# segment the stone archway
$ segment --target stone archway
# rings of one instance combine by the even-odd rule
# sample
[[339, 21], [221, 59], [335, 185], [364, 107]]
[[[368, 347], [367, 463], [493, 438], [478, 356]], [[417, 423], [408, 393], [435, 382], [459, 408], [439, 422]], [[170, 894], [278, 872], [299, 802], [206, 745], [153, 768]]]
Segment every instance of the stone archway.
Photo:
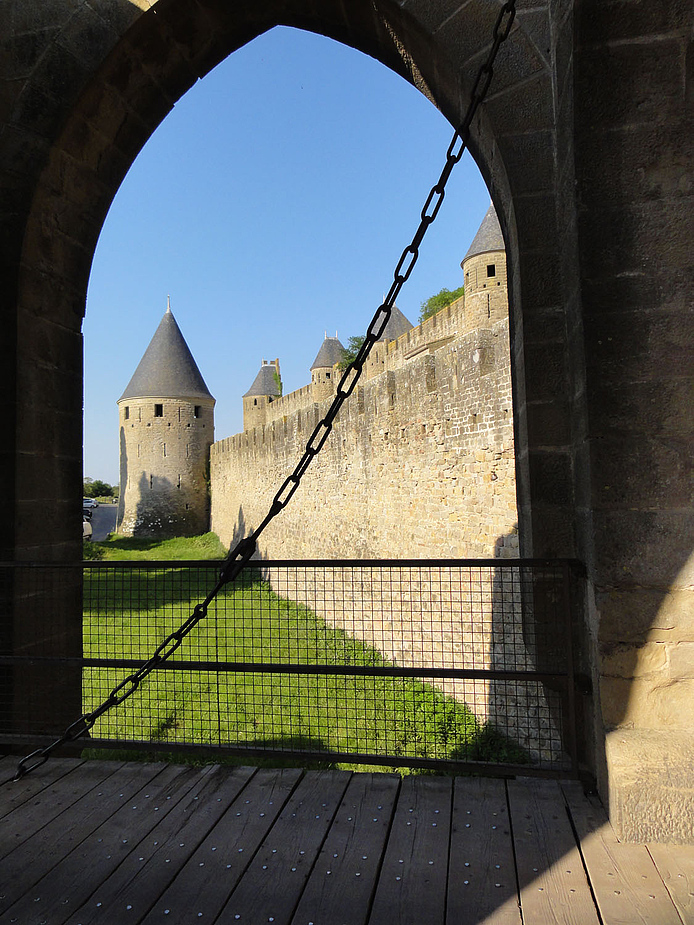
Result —
[[[692, 581], [692, 496], [687, 447], [692, 445], [691, 369], [686, 360], [692, 226], [692, 15], [686, 4], [655, 5], [635, 0], [637, 14], [621, 20], [612, 5], [572, 0], [521, 8], [489, 99], [475, 126], [473, 152], [492, 193], [507, 241], [513, 309], [513, 360], [522, 551], [534, 555], [577, 555], [588, 564], [590, 595], [581, 639], [594, 685], [594, 766], [607, 795], [604, 722], [628, 744], [609, 761], [614, 813], [640, 797], [641, 781], [626, 778], [622, 797], [618, 777], [634, 756], [669, 748], [662, 726], [675, 736], [676, 775], [663, 784], [654, 761], [647, 823], [631, 831], [691, 836], [691, 805], [685, 800], [693, 721], [679, 705], [694, 689], [691, 627], [687, 617]], [[2, 320], [6, 345], [0, 377], [4, 431], [0, 504], [5, 559], [78, 559], [76, 500], [81, 490], [82, 317], [92, 253], [111, 199], [141, 147], [178, 98], [227, 54], [278, 23], [319, 31], [377, 57], [428, 94], [452, 123], [457, 123], [500, 5], [499, 0], [430, 3], [425, 0], [268, 0], [228, 4], [221, 0], [64, 0], [59, 4], [9, 4], [0, 136]], [[666, 820], [657, 807], [672, 792], [681, 811]]]
[[[182, 93], [236, 47], [277, 23], [310, 27], [376, 55], [432, 97], [452, 122], [459, 120], [465, 101], [465, 89], [490, 38], [497, 9], [469, 10], [464, 18], [475, 24], [474, 39], [469, 37], [469, 67], [461, 71], [414, 19], [393, 5], [351, 4], [348, 13], [338, 4], [322, 4], [320, 14], [311, 16], [304, 2], [288, 5], [263, 4], [229, 12], [222, 4], [210, 2], [194, 4], [160, 0], [146, 13], [123, 23], [122, 36], [113, 43], [97, 71], [71, 102], [65, 99], [64, 125], [54, 140], [38, 178], [25, 227], [18, 282], [20, 315], [26, 326], [21, 341], [34, 343], [43, 325], [60, 325], [65, 351], [71, 352], [52, 367], [23, 378], [19, 392], [28, 406], [49, 410], [46, 401], [60, 379], [74, 371], [74, 381], [61, 381], [58, 390], [63, 399], [69, 393], [74, 407], [80, 382], [79, 329], [91, 259], [103, 220], [120, 181], [143, 144]], [[527, 225], [540, 208], [550, 263], [559, 262], [552, 185], [553, 146], [542, 143], [557, 133], [547, 115], [553, 112], [551, 66], [524, 32], [523, 16], [511, 40], [514, 49], [499, 65], [487, 113], [478, 120], [474, 151], [501, 214], [512, 259], [514, 305], [524, 304], [522, 262], [538, 264], [540, 229], [533, 230], [532, 255], [518, 251], [517, 220]], [[554, 529], [541, 543], [543, 553], [572, 553], [574, 541], [566, 531], [560, 538]], [[35, 547], [32, 535], [22, 536], [26, 519], [17, 518], [17, 547]], [[21, 414], [21, 428], [45, 432], [47, 423]], [[520, 460], [522, 492], [529, 496], [529, 464], [523, 453]], [[531, 197], [529, 174], [543, 176], [545, 185]], [[566, 376], [563, 349], [552, 359], [562, 379]], [[455, 22], [448, 44], [454, 46], [467, 22]], [[520, 314], [517, 310], [516, 348], [522, 348]], [[125, 18], [128, 5], [115, 2], [111, 6]], [[73, 481], [80, 471], [77, 455], [71, 460]], [[529, 529], [523, 539], [527, 551], [535, 546]], [[513, 185], [522, 190], [523, 202], [515, 203]], [[528, 286], [528, 305], [537, 300], [533, 286]], [[529, 498], [520, 500], [529, 523]], [[567, 483], [560, 494], [570, 501], [571, 487]], [[44, 467], [53, 458], [45, 443]], [[554, 481], [566, 466], [554, 465]], [[69, 416], [68, 409], [49, 408], [51, 418], [56, 410]], [[61, 447], [62, 469], [69, 447]], [[517, 377], [517, 392], [522, 395], [522, 375]], [[554, 293], [555, 308], [561, 304], [560, 293]], [[500, 133], [493, 124], [500, 121], [505, 125]], [[70, 349], [68, 330], [75, 338]], [[34, 472], [24, 474], [33, 483]], [[72, 533], [66, 522], [66, 539]]]
[[[78, 4], [53, 41], [52, 75], [63, 70], [69, 76], [57, 102], [56, 128], [36, 166], [32, 198], [26, 213], [17, 281], [20, 332], [18, 370], [20, 406], [18, 429], [29, 465], [17, 469], [16, 555], [77, 557], [71, 520], [72, 500], [80, 491], [81, 442], [74, 439], [81, 424], [81, 323], [92, 256], [105, 215], [123, 176], [147, 139], [182, 94], [227, 54], [272, 26], [283, 24], [313, 29], [370, 53], [411, 81], [434, 102], [454, 125], [462, 118], [472, 80], [490, 42], [499, 3], [476, 2], [455, 13], [433, 37], [425, 3], [404, 11], [396, 3], [323, 3], [317, 12], [309, 2], [228, 5], [217, 0], [159, 0], [143, 12], [123, 0], [110, 0], [110, 20]], [[515, 329], [514, 354], [520, 495], [524, 529], [521, 539], [526, 553], [574, 555], [571, 473], [566, 446], [552, 447], [545, 427], [541, 454], [532, 452], [526, 439], [528, 412], [546, 414], [555, 405], [554, 418], [572, 414], [557, 383], [537, 381], [526, 402], [525, 354], [530, 350], [530, 365], [549, 367], [560, 382], [567, 384], [569, 372], [563, 322], [564, 298], [556, 265], [576, 244], [558, 232], [555, 56], [534, 15], [521, 13], [505, 54], [499, 59], [492, 94], [475, 124], [473, 152], [495, 200], [507, 241]], [[43, 542], [31, 533], [38, 471], [59, 516]], [[46, 74], [31, 75], [27, 92], [47, 93]], [[94, 38], [98, 19], [100, 52], [84, 40]], [[34, 345], [49, 345], [49, 357], [38, 355]], [[544, 320], [551, 316], [555, 323], [548, 340]], [[83, 71], [68, 66], [87, 55]]]

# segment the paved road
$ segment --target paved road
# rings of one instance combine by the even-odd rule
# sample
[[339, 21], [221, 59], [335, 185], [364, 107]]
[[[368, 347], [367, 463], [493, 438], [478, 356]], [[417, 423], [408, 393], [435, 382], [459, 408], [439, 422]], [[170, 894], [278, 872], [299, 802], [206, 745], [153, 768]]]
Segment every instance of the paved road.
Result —
[[93, 509], [91, 521], [93, 532], [92, 540], [97, 541], [105, 539], [107, 535], [115, 529], [117, 506], [116, 504], [100, 504], [97, 508]]

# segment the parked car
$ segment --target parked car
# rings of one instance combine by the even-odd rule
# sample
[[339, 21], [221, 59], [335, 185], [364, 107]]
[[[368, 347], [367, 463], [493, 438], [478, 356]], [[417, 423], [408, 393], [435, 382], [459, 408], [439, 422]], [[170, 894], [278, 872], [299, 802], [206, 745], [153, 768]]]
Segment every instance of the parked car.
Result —
[[91, 520], [93, 512], [94, 511], [90, 508], [84, 508], [83, 511], [83, 519]]
[[91, 541], [93, 532], [92, 526], [89, 520], [85, 517], [83, 517], [83, 541]]
[[87, 498], [83, 498], [83, 508], [95, 508], [99, 506], [97, 499]]

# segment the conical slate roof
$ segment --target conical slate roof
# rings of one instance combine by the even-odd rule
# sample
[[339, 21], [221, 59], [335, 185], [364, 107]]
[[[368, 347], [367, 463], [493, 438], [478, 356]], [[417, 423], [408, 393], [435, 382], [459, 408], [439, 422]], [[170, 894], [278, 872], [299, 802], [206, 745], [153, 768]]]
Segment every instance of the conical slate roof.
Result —
[[324, 341], [310, 369], [312, 371], [317, 368], [331, 368], [337, 363], [341, 362], [344, 358], [346, 352], [344, 347], [337, 337], [328, 337], [326, 333]]
[[277, 382], [276, 375], [277, 370], [275, 364], [264, 361], [253, 383], [248, 391], [242, 397], [255, 396], [269, 396], [278, 397], [282, 394]]
[[125, 390], [119, 400], [150, 397], [154, 398], [213, 399], [169, 307], [168, 307], [149, 345]]
[[379, 341], [388, 341], [395, 340], [402, 335], [406, 333], [414, 327], [397, 306], [393, 305], [390, 318]]
[[501, 229], [493, 204], [491, 204], [463, 260], [463, 262], [472, 257], [480, 255], [487, 252], [505, 250], [505, 246]]

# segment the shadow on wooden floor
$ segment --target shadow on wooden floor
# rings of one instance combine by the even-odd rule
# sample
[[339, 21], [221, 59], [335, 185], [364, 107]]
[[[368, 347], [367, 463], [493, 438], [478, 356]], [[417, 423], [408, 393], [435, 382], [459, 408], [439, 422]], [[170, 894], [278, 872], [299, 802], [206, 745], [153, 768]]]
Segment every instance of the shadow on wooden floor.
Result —
[[[502, 780], [261, 768], [205, 767], [54, 759], [20, 782], [0, 787], [0, 921], [25, 925], [89, 925], [93, 923], [239, 923], [287, 925], [519, 925], [627, 923], [680, 924], [693, 922], [694, 847], [620, 845], [597, 798], [584, 795], [579, 783], [530, 779]], [[6, 757], [0, 767], [8, 777], [13, 765]]]

